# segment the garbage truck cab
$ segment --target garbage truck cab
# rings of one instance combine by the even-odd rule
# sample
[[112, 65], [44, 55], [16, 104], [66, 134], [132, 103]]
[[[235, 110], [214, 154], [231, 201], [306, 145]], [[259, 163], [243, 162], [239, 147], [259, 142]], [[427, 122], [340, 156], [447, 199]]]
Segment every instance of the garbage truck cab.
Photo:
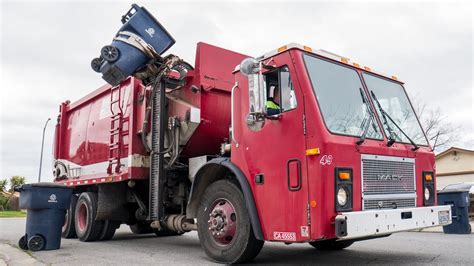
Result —
[[[292, 242], [331, 240], [340, 246], [346, 245], [359, 238], [386, 236], [394, 232], [441, 224], [450, 220], [449, 209], [444, 206], [436, 207], [435, 185], [434, 181], [435, 165], [434, 156], [401, 82], [395, 77], [382, 74], [337, 55], [297, 44], [289, 44], [260, 57], [249, 65], [244, 63], [234, 71], [236, 82], [233, 91], [233, 111], [231, 161], [242, 170], [252, 188], [265, 240]], [[279, 98], [279, 114], [267, 115], [265, 101]], [[276, 87], [280, 96], [271, 95]]]

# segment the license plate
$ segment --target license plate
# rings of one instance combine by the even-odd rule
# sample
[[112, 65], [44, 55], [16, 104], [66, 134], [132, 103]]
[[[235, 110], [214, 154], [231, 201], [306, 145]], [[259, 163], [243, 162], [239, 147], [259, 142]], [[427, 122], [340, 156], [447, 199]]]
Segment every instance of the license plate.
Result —
[[439, 224], [448, 224], [450, 220], [450, 215], [449, 211], [439, 211], [438, 214], [439, 220]]

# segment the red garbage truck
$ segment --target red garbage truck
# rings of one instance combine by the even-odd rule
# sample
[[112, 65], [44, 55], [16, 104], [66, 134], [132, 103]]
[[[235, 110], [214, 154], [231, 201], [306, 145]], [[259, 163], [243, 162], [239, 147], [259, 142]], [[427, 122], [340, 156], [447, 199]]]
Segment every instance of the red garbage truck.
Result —
[[125, 79], [115, 86], [105, 85], [77, 101], [61, 103], [55, 131], [54, 158], [54, 181], [74, 188], [74, 194], [63, 230], [63, 236], [84, 241], [110, 240], [121, 223], [129, 225], [133, 233], [154, 233], [158, 236], [178, 235], [197, 229], [202, 248], [212, 260], [223, 263], [236, 263], [252, 260], [260, 251], [265, 241], [274, 241], [287, 243], [306, 242], [318, 249], [333, 250], [344, 249], [356, 241], [388, 236], [392, 233], [448, 224], [452, 221], [450, 206], [437, 206], [435, 180], [435, 158], [401, 81], [394, 76], [386, 75], [332, 53], [296, 44], [289, 44], [256, 58], [204, 43], [198, 43], [194, 66], [173, 55], [164, 56], [153, 66]]

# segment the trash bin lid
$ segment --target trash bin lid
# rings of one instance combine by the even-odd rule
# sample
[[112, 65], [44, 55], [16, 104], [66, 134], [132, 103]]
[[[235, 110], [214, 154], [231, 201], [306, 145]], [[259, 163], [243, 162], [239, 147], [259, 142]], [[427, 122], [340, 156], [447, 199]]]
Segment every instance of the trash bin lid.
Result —
[[474, 194], [474, 183], [461, 183], [457, 184], [452, 184], [447, 186], [437, 193], [461, 192], [468, 192], [472, 194]]
[[44, 187], [61, 188], [71, 188], [63, 184], [61, 184], [50, 182], [41, 182], [39, 183], [32, 183], [24, 185], [23, 186], [29, 187], [27, 186], [36, 187]]

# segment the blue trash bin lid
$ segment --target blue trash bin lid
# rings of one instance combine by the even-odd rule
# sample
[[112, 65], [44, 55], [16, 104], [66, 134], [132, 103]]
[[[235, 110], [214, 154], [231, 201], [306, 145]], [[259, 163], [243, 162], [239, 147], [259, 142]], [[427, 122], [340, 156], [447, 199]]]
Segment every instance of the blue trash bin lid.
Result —
[[474, 194], [474, 183], [461, 183], [457, 184], [452, 184], [447, 186], [437, 193], [441, 193], [460, 192], [468, 192], [472, 194]]
[[32, 183], [23, 185], [19, 188], [20, 192], [22, 190], [26, 190], [33, 187], [42, 187], [59, 188], [65, 188], [72, 189], [72, 188], [65, 185], [51, 182], [41, 182], [39, 183]]

